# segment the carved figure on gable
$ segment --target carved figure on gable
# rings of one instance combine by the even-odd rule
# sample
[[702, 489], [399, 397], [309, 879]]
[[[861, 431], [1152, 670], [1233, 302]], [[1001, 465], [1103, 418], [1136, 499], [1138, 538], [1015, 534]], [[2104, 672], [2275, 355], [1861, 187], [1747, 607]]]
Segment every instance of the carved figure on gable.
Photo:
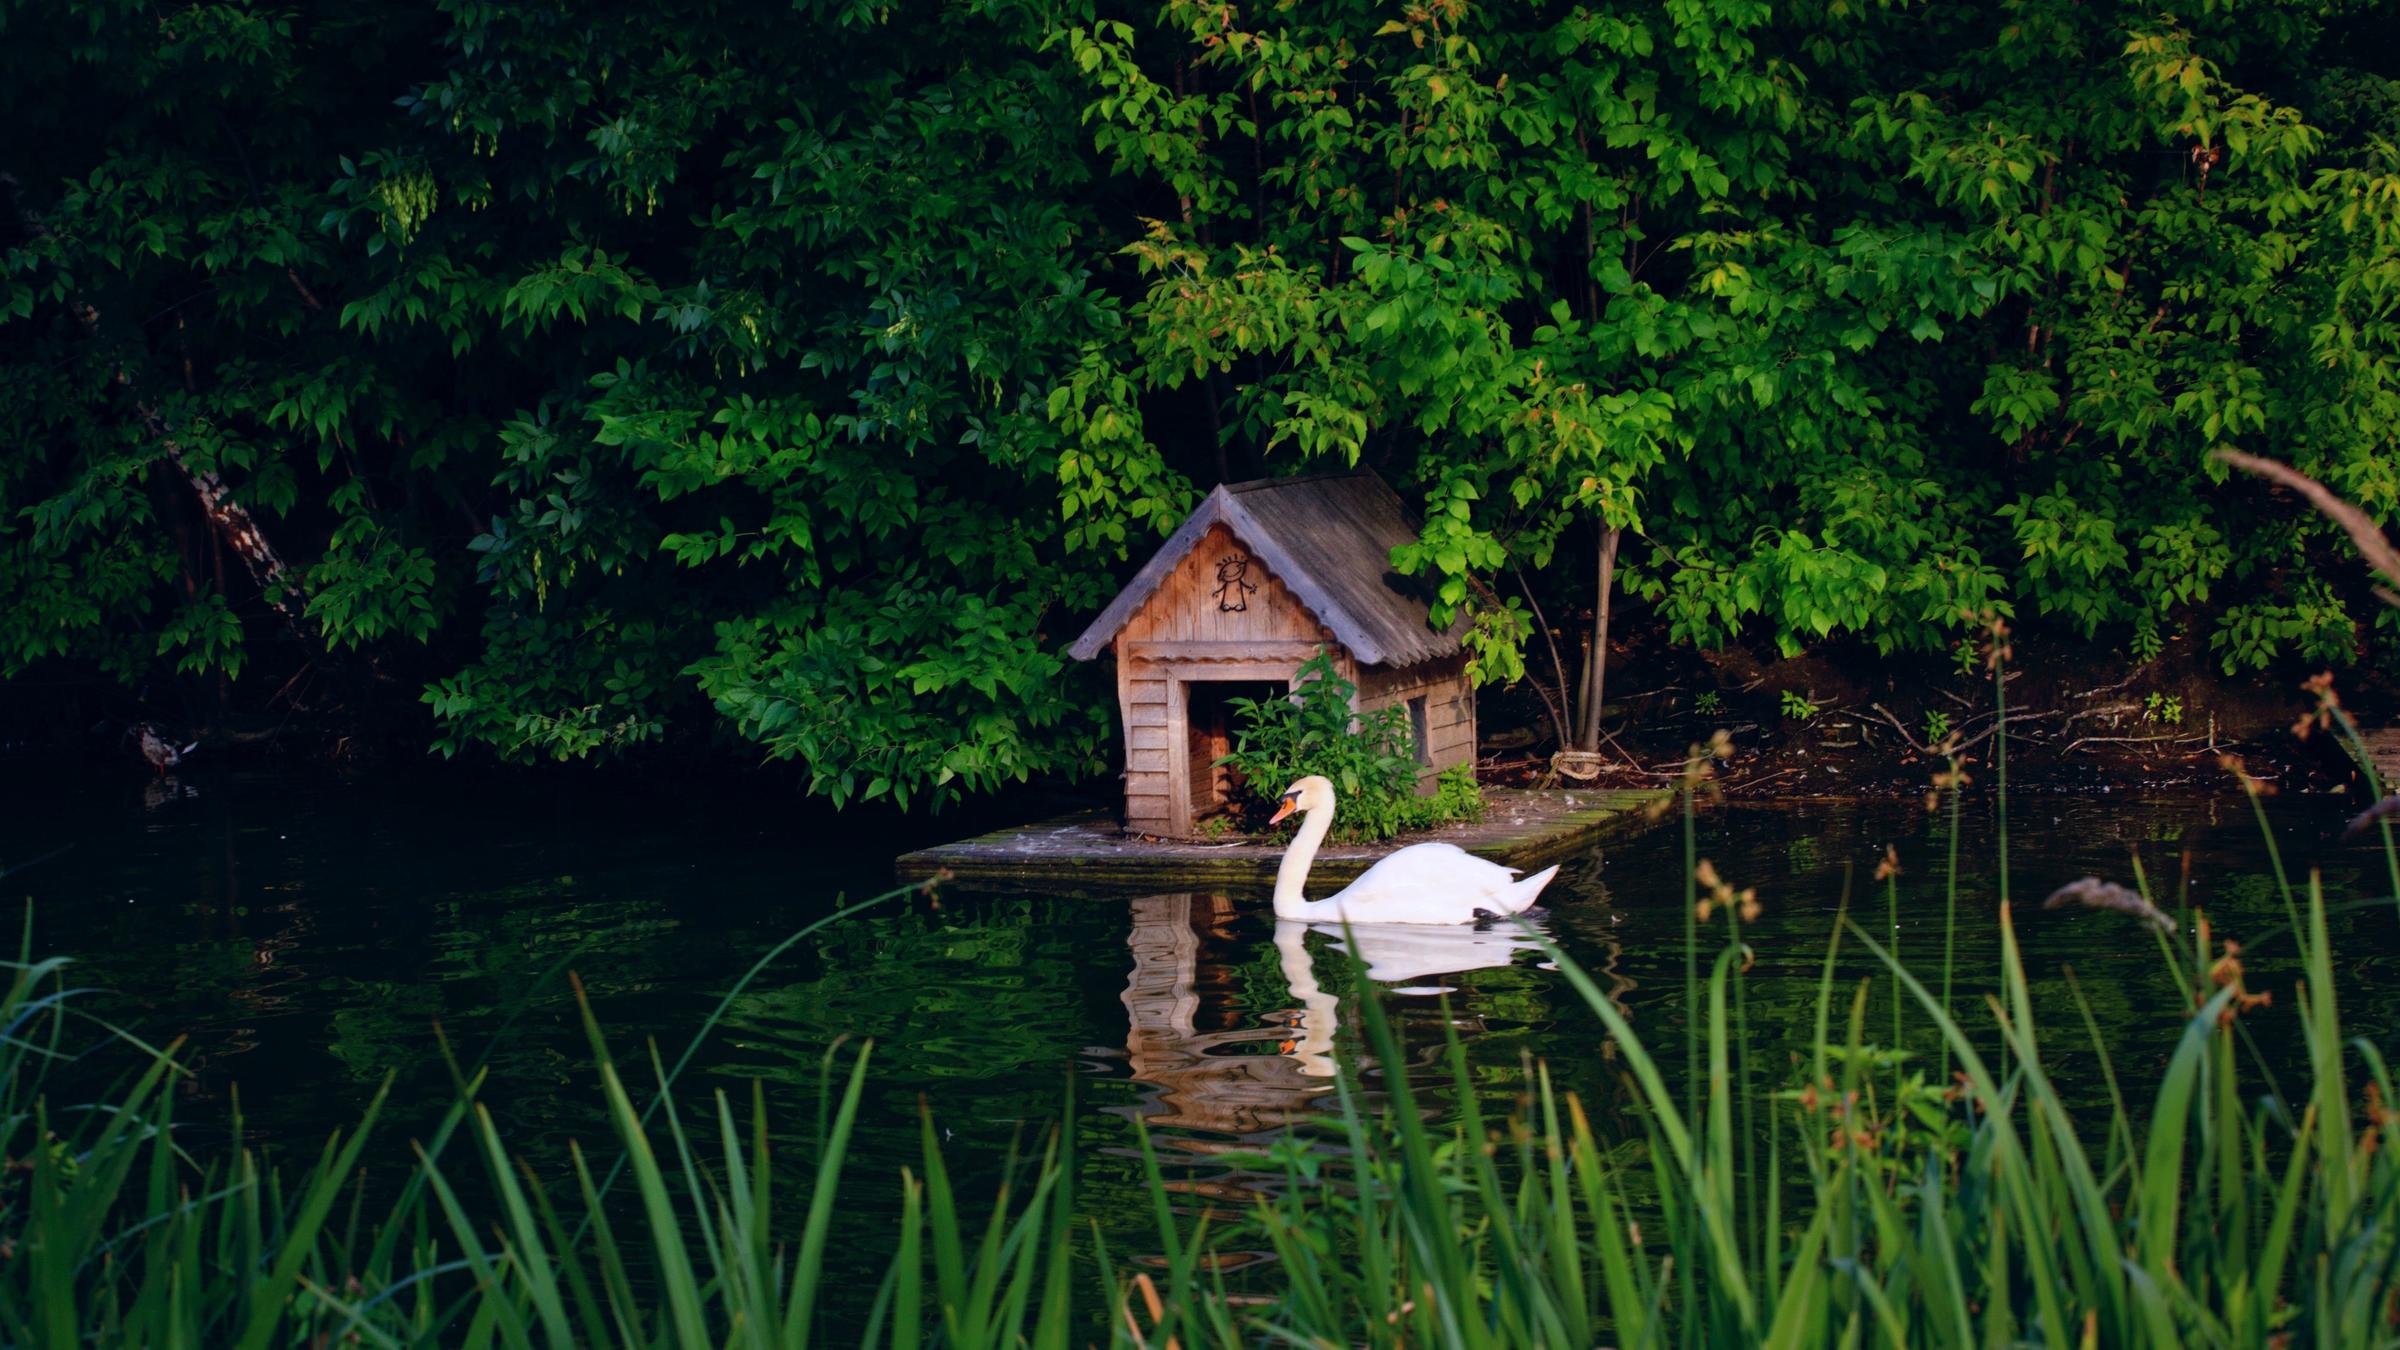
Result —
[[1246, 612], [1248, 608], [1248, 596], [1258, 588], [1245, 579], [1251, 561], [1246, 553], [1232, 553], [1218, 560], [1216, 571], [1217, 588], [1215, 593], [1219, 612]]

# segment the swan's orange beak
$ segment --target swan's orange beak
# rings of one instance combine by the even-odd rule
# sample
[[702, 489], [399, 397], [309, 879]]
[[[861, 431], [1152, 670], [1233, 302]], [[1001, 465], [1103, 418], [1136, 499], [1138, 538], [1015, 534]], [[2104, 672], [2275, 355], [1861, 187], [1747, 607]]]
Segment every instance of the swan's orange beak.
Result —
[[1279, 823], [1292, 814], [1296, 808], [1296, 803], [1294, 799], [1287, 796], [1281, 800], [1279, 806], [1268, 822], [1270, 826]]

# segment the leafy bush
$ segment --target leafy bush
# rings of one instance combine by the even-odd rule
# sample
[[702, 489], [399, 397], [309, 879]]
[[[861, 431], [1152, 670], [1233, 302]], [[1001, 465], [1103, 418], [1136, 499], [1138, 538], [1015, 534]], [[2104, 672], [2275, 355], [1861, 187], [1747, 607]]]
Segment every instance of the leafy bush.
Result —
[[1359, 714], [1352, 709], [1357, 687], [1341, 678], [1323, 650], [1296, 671], [1288, 698], [1232, 700], [1238, 719], [1234, 751], [1219, 761], [1241, 773], [1255, 802], [1266, 803], [1292, 781], [1314, 773], [1332, 781], [1341, 802], [1333, 837], [1349, 841], [1369, 841], [1479, 815], [1483, 803], [1469, 766], [1444, 771], [1434, 796], [1420, 799], [1415, 790], [1419, 764], [1406, 710], [1395, 706]]
[[954, 5], [621, 6], [604, 25], [529, 23], [507, 6], [173, 6], [170, 21], [70, 0], [0, 42], [0, 384], [13, 436], [0, 462], [0, 678], [42, 666], [34, 690], [106, 683], [174, 709], [202, 695], [283, 719], [287, 688], [348, 719], [425, 697], [417, 738], [516, 761], [590, 758], [702, 737], [805, 767], [818, 795], [917, 806], [1105, 768], [1109, 687], [1059, 659], [1061, 640], [1215, 481], [1371, 461], [1408, 492], [1422, 528], [1390, 561], [1464, 616], [1478, 678], [1518, 680], [1592, 599], [1598, 546], [1628, 541], [1611, 581], [1677, 642], [1962, 653], [1985, 611], [2153, 659], [2177, 639], [2237, 674], [2400, 651], [2400, 617], [2366, 629], [2367, 579], [2332, 563], [2341, 531], [2201, 461], [2211, 447], [2270, 442], [2384, 522], [2400, 513], [2400, 193], [2378, 7], [2359, 3], [1985, 6], [1285, 6], [1261, 38], [1239, 7]]
[[1409, 829], [1419, 829], [1447, 823], [1480, 820], [1486, 804], [1471, 764], [1459, 764], [1443, 770], [1437, 777], [1435, 794], [1430, 797], [1414, 797], [1402, 806], [1402, 816], [1407, 819], [1413, 811], [1420, 814], [1403, 827]]

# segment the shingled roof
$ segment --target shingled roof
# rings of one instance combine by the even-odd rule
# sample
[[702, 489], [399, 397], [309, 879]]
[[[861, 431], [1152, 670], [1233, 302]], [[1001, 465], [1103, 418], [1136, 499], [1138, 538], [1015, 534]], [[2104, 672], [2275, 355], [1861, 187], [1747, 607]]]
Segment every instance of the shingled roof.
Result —
[[1096, 658], [1211, 528], [1221, 523], [1248, 548], [1362, 664], [1404, 667], [1454, 654], [1460, 647], [1455, 633], [1440, 633], [1429, 627], [1429, 605], [1389, 566], [1392, 548], [1416, 540], [1419, 530], [1398, 496], [1373, 473], [1361, 473], [1257, 480], [1217, 487], [1067, 651], [1079, 661]]

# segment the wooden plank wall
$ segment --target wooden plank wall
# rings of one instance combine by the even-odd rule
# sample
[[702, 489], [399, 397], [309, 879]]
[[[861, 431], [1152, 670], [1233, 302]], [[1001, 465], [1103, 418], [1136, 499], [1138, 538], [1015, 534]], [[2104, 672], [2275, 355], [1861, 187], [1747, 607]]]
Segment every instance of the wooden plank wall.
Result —
[[1119, 697], [1126, 739], [1127, 828], [1144, 833], [1174, 836], [1190, 833], [1190, 807], [1196, 781], [1206, 767], [1190, 764], [1182, 681], [1285, 679], [1317, 642], [1333, 646], [1345, 678], [1354, 678], [1347, 656], [1293, 595], [1253, 557], [1244, 579], [1257, 588], [1242, 595], [1246, 608], [1233, 612], [1220, 608], [1219, 564], [1231, 554], [1249, 552], [1221, 527], [1211, 531], [1123, 628], [1116, 639]]
[[1419, 791], [1430, 795], [1435, 777], [1445, 768], [1474, 761], [1477, 740], [1474, 692], [1465, 674], [1465, 655], [1394, 671], [1368, 667], [1356, 678], [1360, 688], [1359, 705], [1362, 712], [1406, 704], [1409, 699], [1421, 696], [1427, 699], [1427, 724], [1431, 763], [1419, 772]]
[[1118, 684], [1122, 721], [1126, 742], [1126, 827], [1142, 833], [1165, 834], [1179, 833], [1174, 827], [1168, 778], [1168, 682], [1157, 668], [1121, 658], [1118, 664]]

